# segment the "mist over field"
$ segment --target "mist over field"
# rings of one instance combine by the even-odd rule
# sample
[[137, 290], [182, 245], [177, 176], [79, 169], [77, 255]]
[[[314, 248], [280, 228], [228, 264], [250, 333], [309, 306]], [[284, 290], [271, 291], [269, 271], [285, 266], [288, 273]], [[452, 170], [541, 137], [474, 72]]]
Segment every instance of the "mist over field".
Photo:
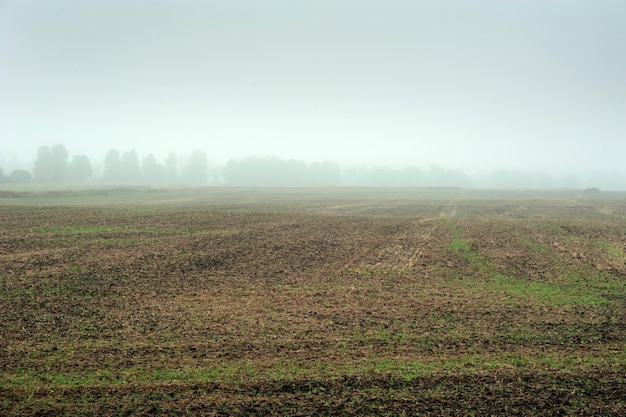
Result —
[[84, 415], [169, 416], [499, 415], [536, 416], [573, 415], [626, 416], [626, 0], [0, 0], [0, 416]]
[[[0, 162], [3, 178], [28, 172], [32, 180], [52, 178], [36, 166], [42, 148], [64, 145], [67, 155], [61, 181], [169, 183], [178, 182], [220, 185], [327, 185], [587, 188], [626, 190], [626, 3], [620, 0], [592, 1], [389, 1], [184, 1], [155, 3], [150, 1], [6, 0], [0, 3]], [[113, 174], [110, 155], [113, 150], [127, 163], [127, 173]]]

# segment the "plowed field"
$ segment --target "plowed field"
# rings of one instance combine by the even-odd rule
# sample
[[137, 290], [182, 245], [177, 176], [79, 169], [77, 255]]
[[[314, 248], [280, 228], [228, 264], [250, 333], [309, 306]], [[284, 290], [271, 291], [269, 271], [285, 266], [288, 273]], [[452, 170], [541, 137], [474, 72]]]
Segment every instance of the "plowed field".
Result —
[[585, 415], [626, 415], [626, 195], [570, 193], [483, 193], [458, 190], [282, 190], [208, 189], [180, 191], [130, 191], [5, 194], [0, 200], [0, 415]]

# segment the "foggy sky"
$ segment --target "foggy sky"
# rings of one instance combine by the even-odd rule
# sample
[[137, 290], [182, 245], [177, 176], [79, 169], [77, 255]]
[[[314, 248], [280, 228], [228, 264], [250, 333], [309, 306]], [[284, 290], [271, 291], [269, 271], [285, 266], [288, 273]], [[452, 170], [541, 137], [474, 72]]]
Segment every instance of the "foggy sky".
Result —
[[436, 164], [472, 173], [505, 168], [561, 174], [600, 171], [626, 173], [626, 0], [421, 1], [277, 0], [166, 1], [0, 0], [0, 167], [12, 156], [31, 162], [40, 146], [63, 143], [72, 154], [84, 154], [101, 161], [108, 149], [137, 150], [141, 156], [153, 151], [160, 159], [170, 151], [184, 154], [200, 148], [216, 163], [251, 155], [397, 166]]

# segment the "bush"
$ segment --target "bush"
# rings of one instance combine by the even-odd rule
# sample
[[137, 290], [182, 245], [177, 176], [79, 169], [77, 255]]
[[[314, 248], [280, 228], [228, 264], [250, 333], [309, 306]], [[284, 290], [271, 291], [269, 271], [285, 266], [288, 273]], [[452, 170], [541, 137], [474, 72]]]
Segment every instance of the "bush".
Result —
[[9, 178], [9, 182], [16, 183], [29, 183], [32, 181], [32, 177], [30, 172], [22, 169], [17, 169], [13, 171], [12, 171], [8, 178]]

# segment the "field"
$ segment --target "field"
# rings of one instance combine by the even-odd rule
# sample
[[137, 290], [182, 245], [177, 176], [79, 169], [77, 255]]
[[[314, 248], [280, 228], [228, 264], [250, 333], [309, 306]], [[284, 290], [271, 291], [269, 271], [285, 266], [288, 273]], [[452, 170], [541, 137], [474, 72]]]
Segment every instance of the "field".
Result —
[[244, 189], [208, 188], [181, 190], [132, 190], [3, 192], [0, 197], [0, 415], [276, 415], [626, 415], [626, 194], [563, 192], [485, 192], [449, 189]]

